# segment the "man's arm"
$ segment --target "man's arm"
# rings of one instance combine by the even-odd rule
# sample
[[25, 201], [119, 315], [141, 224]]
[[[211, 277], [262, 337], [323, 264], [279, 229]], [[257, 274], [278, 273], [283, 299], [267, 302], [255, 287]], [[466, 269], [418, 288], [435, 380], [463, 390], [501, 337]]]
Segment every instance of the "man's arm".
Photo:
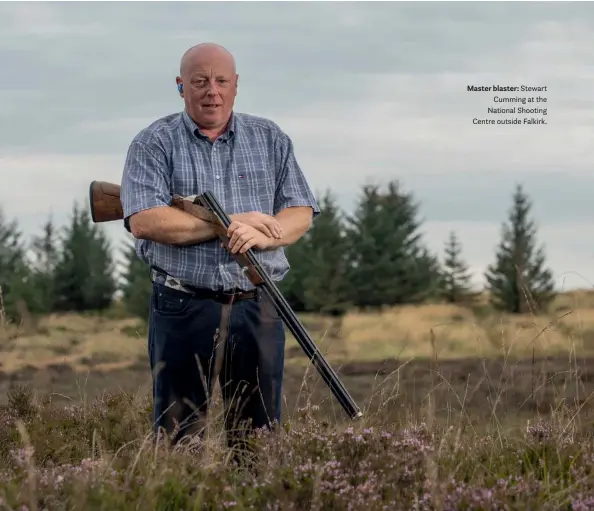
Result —
[[125, 217], [128, 221], [131, 232], [135, 238], [176, 245], [186, 245], [200, 243], [217, 237], [210, 223], [181, 210], [169, 207], [172, 202], [170, 173], [163, 150], [155, 144], [150, 145], [136, 138], [130, 146], [127, 154], [121, 186], [121, 197]]
[[294, 152], [293, 144], [289, 136], [279, 129], [279, 133], [275, 141], [275, 157], [277, 165], [276, 192], [274, 206], [274, 216], [278, 221], [282, 229], [283, 234], [281, 239], [275, 239], [271, 244], [271, 249], [292, 245], [300, 239], [311, 226], [314, 219], [320, 212], [316, 199], [296, 158]]
[[272, 250], [293, 244], [309, 229], [312, 221], [312, 208], [308, 206], [304, 207], [299, 207], [295, 206], [284, 209], [275, 217], [282, 227], [288, 233], [280, 238], [268, 236], [252, 226], [245, 224], [240, 221], [232, 222], [227, 232], [229, 239], [228, 247], [233, 254], [238, 253], [244, 253], [252, 247], [261, 250]]
[[218, 237], [211, 224], [184, 211], [166, 206], [160, 206], [134, 214], [130, 218], [130, 230], [135, 238], [149, 240], [164, 244], [179, 245], [191, 245], [205, 242]]
[[296, 242], [308, 231], [312, 224], [312, 220], [314, 215], [314, 209], [310, 206], [292, 206], [282, 210], [274, 216], [278, 220], [283, 232], [282, 238], [272, 240], [269, 249], [270, 250], [291, 245]]

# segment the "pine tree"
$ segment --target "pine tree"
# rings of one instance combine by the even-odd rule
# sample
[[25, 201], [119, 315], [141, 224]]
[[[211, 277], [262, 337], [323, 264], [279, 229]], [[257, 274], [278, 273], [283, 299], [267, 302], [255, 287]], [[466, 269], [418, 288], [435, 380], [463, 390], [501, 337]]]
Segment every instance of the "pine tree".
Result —
[[124, 250], [125, 260], [125, 268], [123, 276], [124, 281], [121, 287], [123, 294], [122, 301], [127, 312], [144, 320], [148, 320], [150, 309], [150, 302], [152, 290], [152, 282], [150, 278], [150, 270], [146, 263], [141, 260], [137, 255], [134, 241], [127, 244]]
[[441, 296], [449, 303], [467, 303], [473, 299], [476, 294], [472, 289], [471, 278], [466, 262], [461, 258], [462, 247], [454, 231], [451, 231], [449, 237], [446, 242], [444, 250], [445, 254], [442, 272], [441, 286]]
[[321, 213], [314, 223], [308, 234], [309, 254], [307, 262], [308, 271], [304, 277], [304, 295], [306, 306], [309, 311], [337, 315], [342, 315], [350, 306], [350, 292], [348, 284], [347, 268], [348, 264], [348, 240], [345, 235], [339, 208], [334, 197], [330, 191], [326, 192], [319, 200]]
[[351, 251], [349, 278], [350, 284], [355, 291], [356, 305], [363, 307], [377, 307], [408, 303], [418, 303], [436, 294], [439, 282], [439, 265], [436, 259], [423, 244], [419, 230], [420, 222], [417, 218], [418, 206], [413, 199], [413, 194], [401, 192], [399, 182], [389, 182], [386, 193], [381, 193], [378, 186], [365, 186], [355, 214], [348, 217], [348, 225], [347, 229]]
[[16, 220], [8, 221], [5, 217], [4, 212], [0, 209], [0, 313], [5, 321], [19, 321], [28, 296], [27, 289], [28, 268], [25, 256], [25, 249], [21, 233]]
[[546, 309], [548, 305], [555, 295], [552, 271], [545, 267], [545, 255], [543, 247], [537, 248], [536, 237], [536, 225], [529, 217], [531, 204], [521, 185], [517, 185], [513, 197], [513, 204], [508, 216], [508, 223], [502, 226], [502, 238], [497, 251], [495, 262], [489, 266], [486, 274], [487, 286], [490, 291], [492, 304], [498, 309], [513, 313], [521, 313], [534, 312]]
[[100, 227], [92, 223], [89, 212], [85, 210], [80, 210], [76, 202], [73, 207], [71, 223], [66, 229], [62, 240], [60, 257], [57, 263], [54, 274], [55, 305], [58, 310], [67, 311], [79, 311], [104, 310], [112, 304], [116, 288], [115, 267], [108, 241]]
[[22, 240], [22, 234], [19, 229], [16, 220], [8, 222], [5, 217], [4, 212], [0, 209], [0, 285], [5, 285], [9, 279], [10, 274], [24, 258], [24, 248]]
[[55, 277], [54, 273], [58, 259], [57, 234], [51, 216], [42, 227], [43, 235], [33, 237], [32, 245], [33, 259], [31, 266], [32, 271], [31, 280], [31, 285], [35, 288], [38, 299], [39, 307], [40, 311], [47, 313], [53, 311], [54, 303], [54, 283]]
[[285, 248], [285, 255], [290, 266], [290, 271], [277, 286], [291, 307], [296, 312], [303, 312], [307, 310], [305, 294], [305, 279], [309, 270], [309, 259], [311, 255], [310, 233], [308, 232], [300, 239], [295, 243]]

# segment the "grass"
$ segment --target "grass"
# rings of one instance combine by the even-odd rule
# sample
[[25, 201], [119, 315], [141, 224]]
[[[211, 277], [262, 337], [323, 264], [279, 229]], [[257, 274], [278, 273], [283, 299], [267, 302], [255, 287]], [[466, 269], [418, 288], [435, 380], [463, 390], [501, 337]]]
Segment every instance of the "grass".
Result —
[[492, 419], [484, 431], [478, 431], [462, 412], [449, 423], [434, 420], [435, 401], [429, 396], [416, 418], [403, 413], [398, 420], [389, 420], [380, 406], [359, 423], [349, 424], [330, 420], [321, 408], [311, 405], [301, 408], [275, 432], [258, 431], [250, 438], [252, 464], [236, 463], [225, 446], [220, 414], [211, 418], [202, 438], [189, 445], [170, 447], [150, 434], [150, 401], [123, 393], [105, 394], [91, 403], [57, 407], [35, 400], [34, 394], [24, 388], [12, 389], [9, 403], [0, 413], [0, 510], [114, 510], [140, 509], [163, 510], [243, 509], [296, 510], [366, 510], [553, 509], [584, 510], [594, 505], [594, 447], [592, 435], [581, 427], [570, 405], [523, 428], [505, 429]]
[[[335, 401], [306, 363], [293, 339], [287, 347], [286, 402], [282, 427], [273, 432], [257, 432], [250, 439], [253, 464], [236, 464], [230, 450], [226, 448], [219, 395], [202, 436], [189, 445], [171, 447], [151, 435], [148, 390], [138, 391], [137, 373], [147, 377], [145, 332], [133, 319], [68, 315], [48, 317], [25, 330], [3, 329], [0, 385], [7, 389], [5, 404], [0, 407], [0, 510], [105, 510], [144, 509], [169, 511], [222, 509], [289, 510], [474, 510], [491, 509], [594, 510], [594, 405], [594, 358], [590, 358], [594, 340], [594, 301], [589, 293], [562, 294], [547, 315], [513, 317], [452, 306], [434, 305], [398, 308], [374, 314], [349, 314], [340, 321], [306, 315], [302, 318], [366, 413], [362, 422], [346, 422]], [[94, 385], [94, 400], [74, 388], [78, 375]], [[41, 383], [34, 378], [52, 366], [54, 371]]]
[[[464, 357], [492, 357], [504, 354], [509, 357], [530, 357], [534, 354], [561, 355], [577, 350], [581, 355], [594, 354], [594, 298], [592, 293], [581, 291], [560, 295], [547, 315], [510, 315], [479, 311], [455, 305], [429, 305], [394, 307], [380, 312], [351, 312], [340, 320], [308, 314], [300, 315], [303, 323], [329, 360], [335, 363], [354, 361], [374, 361], [388, 359], [407, 359], [431, 357], [435, 348], [441, 359], [456, 359]], [[98, 368], [121, 367], [135, 364], [146, 358], [146, 327], [135, 320], [111, 311], [104, 316], [68, 314], [52, 315], [27, 328], [8, 325], [0, 330], [1, 371], [9, 373], [29, 367], [45, 367], [57, 364], [67, 364], [79, 371], [86, 371], [90, 365]], [[287, 352], [300, 355], [300, 348], [294, 338], [288, 333]], [[308, 363], [303, 356], [290, 356], [291, 363]]]

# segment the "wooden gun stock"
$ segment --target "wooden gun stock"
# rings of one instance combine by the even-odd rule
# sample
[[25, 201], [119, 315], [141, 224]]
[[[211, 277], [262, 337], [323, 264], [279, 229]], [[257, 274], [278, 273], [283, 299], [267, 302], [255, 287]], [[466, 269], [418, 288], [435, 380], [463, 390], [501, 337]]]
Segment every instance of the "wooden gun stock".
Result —
[[[123, 220], [124, 216], [120, 195], [121, 186], [113, 183], [98, 181], [93, 181], [90, 186], [89, 193], [91, 216], [94, 223], [98, 223], [109, 222], [117, 220]], [[199, 218], [209, 222], [213, 222], [214, 218], [212, 214], [203, 207], [196, 204], [191, 200], [182, 198], [181, 196], [175, 195], [170, 206], [183, 210]]]
[[123, 219], [123, 209], [120, 198], [120, 185], [105, 182], [93, 181], [90, 186], [89, 193], [91, 215], [93, 222], [98, 223], [113, 221]]

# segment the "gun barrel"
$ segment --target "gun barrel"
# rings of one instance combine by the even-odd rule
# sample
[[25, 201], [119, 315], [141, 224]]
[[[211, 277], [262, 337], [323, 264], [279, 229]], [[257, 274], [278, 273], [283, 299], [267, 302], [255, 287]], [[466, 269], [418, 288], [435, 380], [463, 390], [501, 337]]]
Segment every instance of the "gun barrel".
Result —
[[[354, 420], [361, 418], [363, 414], [336, 373], [327, 361], [276, 285], [263, 269], [250, 248], [244, 255], [249, 262], [255, 269], [260, 279], [259, 287], [263, 288], [273, 302], [285, 324], [289, 329], [307, 356], [316, 368], [345, 412]], [[219, 218], [227, 229], [231, 221], [217, 200], [211, 192], [206, 192], [195, 199]]]

